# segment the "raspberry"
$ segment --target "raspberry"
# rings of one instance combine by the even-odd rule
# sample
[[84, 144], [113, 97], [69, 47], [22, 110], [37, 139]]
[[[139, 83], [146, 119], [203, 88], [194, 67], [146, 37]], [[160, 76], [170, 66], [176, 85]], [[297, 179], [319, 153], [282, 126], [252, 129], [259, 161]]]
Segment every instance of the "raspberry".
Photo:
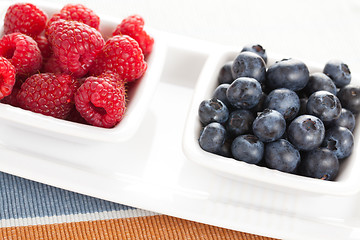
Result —
[[141, 16], [137, 15], [132, 15], [122, 20], [122, 22], [118, 25], [113, 33], [113, 36], [118, 35], [127, 35], [131, 37], [137, 41], [145, 56], [149, 55], [151, 52], [153, 47], [154, 41], [154, 39], [149, 35], [147, 33], [144, 29], [144, 20]]
[[48, 40], [45, 36], [39, 35], [34, 38], [34, 39], [37, 43], [40, 50], [41, 54], [43, 58], [43, 60], [47, 59], [52, 55], [52, 51], [51, 46]]
[[28, 110], [57, 118], [64, 119], [66, 118], [74, 106], [74, 95], [78, 87], [78, 83], [76, 79], [66, 74], [57, 75], [52, 73], [42, 73], [38, 74], [35, 74], [28, 78], [26, 80], [22, 85], [17, 97], [18, 102], [20, 107]]
[[15, 82], [15, 68], [10, 62], [10, 61], [3, 57], [0, 57], [0, 99], [2, 99], [7, 96], [9, 96], [14, 86]]
[[102, 50], [99, 54], [89, 72], [92, 76], [97, 76], [104, 72], [108, 71], [112, 71], [118, 74], [124, 81], [129, 82], [133, 81], [141, 77], [145, 72], [147, 68], [147, 64], [144, 60], [144, 56], [138, 44], [135, 40], [130, 37], [126, 35], [122, 36], [118, 35], [112, 37], [108, 39], [104, 46]]
[[58, 59], [62, 70], [66, 73], [71, 74], [75, 77], [82, 77], [87, 73], [91, 65], [102, 48], [105, 42], [100, 32], [89, 26], [83, 23], [75, 21], [70, 21], [59, 19], [48, 26], [46, 30], [46, 35], [52, 47], [53, 53]]
[[24, 34], [20, 33], [11, 33], [13, 34], [4, 35], [0, 40], [0, 56], [7, 58], [14, 66], [16, 70], [16, 74], [23, 75], [30, 75], [38, 71], [41, 66], [42, 60], [41, 52], [36, 43], [32, 38]]
[[112, 128], [119, 122], [120, 122], [124, 115], [126, 107], [126, 94], [124, 82], [119, 81], [109, 76], [102, 76], [96, 77], [93, 76], [86, 78], [85, 82], [79, 88], [75, 96], [75, 104], [76, 108], [83, 118], [89, 123], [94, 126], [108, 128]]
[[100, 20], [99, 16], [95, 14], [92, 10], [81, 4], [67, 4], [61, 9], [59, 13], [54, 14], [50, 20], [49, 21], [50, 24], [55, 21], [59, 19], [69, 20], [81, 22], [85, 24], [98, 30], [100, 24]]
[[53, 55], [52, 55], [45, 61], [44, 62], [41, 71], [41, 72], [46, 73], [52, 73], [59, 74], [63, 73], [62, 69], [61, 69], [59, 61], [57, 57]]
[[7, 34], [18, 32], [23, 33], [32, 37], [39, 35], [45, 28], [47, 20], [47, 15], [41, 10], [34, 5], [30, 3], [17, 3], [10, 6], [7, 10], [4, 20], [4, 33]]

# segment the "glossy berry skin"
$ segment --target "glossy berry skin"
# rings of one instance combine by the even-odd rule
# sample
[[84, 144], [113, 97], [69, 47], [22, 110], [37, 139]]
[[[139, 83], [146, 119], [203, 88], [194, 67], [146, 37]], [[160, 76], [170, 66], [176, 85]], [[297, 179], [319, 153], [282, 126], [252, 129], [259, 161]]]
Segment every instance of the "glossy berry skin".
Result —
[[325, 136], [322, 146], [332, 151], [339, 160], [348, 157], [351, 153], [353, 149], [354, 141], [354, 137], [350, 130], [346, 128], [337, 126], [336, 126], [327, 130]]
[[31, 37], [35, 37], [41, 33], [45, 28], [47, 20], [47, 14], [33, 4], [29, 3], [16, 3], [8, 7], [7, 11], [4, 18], [4, 34], [8, 34], [17, 32], [25, 34]]
[[286, 121], [289, 121], [296, 117], [299, 111], [300, 107], [300, 100], [297, 94], [293, 91], [289, 89], [283, 88], [279, 88], [281, 89], [276, 89], [270, 92], [267, 97], [265, 101], [264, 107], [267, 108], [275, 110], [281, 113], [284, 117]]
[[240, 109], [233, 111], [230, 113], [228, 121], [226, 123], [226, 128], [229, 134], [233, 136], [237, 136], [242, 135], [246, 133], [250, 133], [252, 130], [252, 124], [255, 118], [252, 112], [248, 110], [243, 109]]
[[323, 70], [323, 73], [330, 77], [338, 88], [341, 88], [347, 85], [351, 82], [351, 73], [349, 68], [348, 65], [337, 59], [333, 59], [329, 61], [328, 61], [325, 66]]
[[353, 113], [356, 114], [360, 113], [360, 86], [356, 85], [348, 85], [342, 88], [341, 88], [337, 95], [343, 107], [349, 110]]
[[329, 181], [334, 179], [337, 175], [339, 170], [339, 162], [336, 156], [329, 150], [325, 148], [317, 148], [313, 150], [306, 153], [303, 158], [301, 164], [301, 171], [303, 175], [310, 177]]
[[315, 149], [321, 145], [325, 135], [325, 128], [323, 122], [318, 118], [312, 115], [301, 115], [296, 118], [289, 124], [287, 134], [289, 140], [298, 150], [309, 151]]
[[229, 61], [225, 63], [221, 68], [218, 75], [218, 81], [219, 85], [222, 84], [230, 84], [232, 83], [234, 79], [232, 75], [232, 69], [233, 61]]
[[224, 123], [228, 120], [229, 114], [228, 108], [226, 106], [223, 102], [215, 98], [213, 98], [208, 100], [204, 100], [200, 103], [198, 111], [199, 118], [201, 122], [203, 125], [207, 125], [212, 122]]
[[224, 103], [228, 108], [232, 106], [231, 105], [227, 98], [226, 93], [227, 90], [230, 85], [231, 84], [227, 84], [223, 83], [225, 84], [219, 84], [221, 85], [217, 86], [213, 93], [212, 98], [214, 98], [218, 99]]
[[283, 88], [287, 88], [294, 91], [298, 91], [302, 89], [307, 85], [309, 78], [309, 71], [306, 65], [302, 62], [296, 59], [284, 59], [277, 62], [270, 66], [267, 71], [266, 78], [266, 82], [267, 86], [271, 89]]
[[12, 91], [15, 84], [16, 79], [15, 74], [16, 76], [16, 71], [14, 66], [10, 63], [10, 61], [3, 57], [0, 57], [0, 100], [10, 95]]
[[259, 55], [264, 61], [266, 65], [267, 61], [267, 55], [266, 51], [261, 45], [257, 44], [247, 44], [249, 45], [245, 45], [241, 51], [242, 52], [248, 51], [251, 52], [255, 53]]
[[333, 94], [327, 91], [319, 91], [312, 93], [309, 98], [306, 105], [307, 113], [315, 116], [319, 118], [324, 122], [328, 122], [336, 119], [340, 116], [342, 107], [339, 99]]
[[231, 147], [231, 151], [234, 158], [238, 160], [243, 161], [250, 164], [256, 164], [260, 162], [262, 160], [264, 151], [264, 145], [256, 136], [249, 134], [245, 134], [247, 135], [241, 135], [235, 138], [232, 143]]
[[331, 123], [332, 126], [339, 126], [344, 127], [348, 129], [349, 129], [352, 133], [354, 129], [356, 124], [356, 120], [354, 114], [350, 111], [344, 108], [343, 107], [340, 115], [339, 118], [338, 118]]
[[295, 171], [299, 165], [301, 160], [300, 154], [298, 150], [288, 141], [284, 139], [279, 139], [279, 140], [266, 144], [264, 157], [266, 165], [270, 168], [285, 172], [291, 173]]
[[322, 90], [327, 91], [335, 95], [337, 94], [337, 90], [336, 86], [330, 77], [329, 77], [325, 74], [320, 72], [316, 72], [311, 74], [310, 75], [308, 83], [304, 89], [308, 96], [317, 91], [321, 91]]
[[266, 66], [264, 61], [258, 54], [251, 52], [249, 52], [245, 51], [247, 52], [242, 52], [234, 59], [232, 67], [232, 74], [234, 79], [236, 79], [242, 77], [247, 77], [256, 79], [257, 81], [261, 83], [265, 82], [266, 72]]
[[226, 94], [228, 99], [232, 106], [236, 108], [246, 109], [250, 109], [257, 105], [259, 101], [262, 94], [262, 91], [260, 83], [253, 78], [244, 77], [240, 77], [233, 81], [228, 88]]
[[222, 147], [225, 141], [226, 137], [226, 131], [224, 127], [224, 126], [219, 123], [214, 122], [209, 124], [204, 127], [200, 134], [199, 140], [199, 144], [202, 149], [208, 152], [214, 153], [218, 153]]
[[286, 122], [282, 114], [275, 110], [270, 109], [266, 109], [256, 117], [253, 123], [252, 127], [254, 135], [258, 137], [262, 142], [271, 142], [276, 140], [282, 137], [285, 132], [286, 128]]

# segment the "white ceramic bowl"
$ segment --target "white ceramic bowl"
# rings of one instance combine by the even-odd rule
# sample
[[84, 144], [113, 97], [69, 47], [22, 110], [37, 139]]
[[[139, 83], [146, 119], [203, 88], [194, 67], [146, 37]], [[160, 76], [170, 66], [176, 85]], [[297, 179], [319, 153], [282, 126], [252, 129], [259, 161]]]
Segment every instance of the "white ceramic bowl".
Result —
[[[151, 97], [155, 90], [161, 74], [165, 57], [166, 50], [161, 41], [161, 33], [147, 27], [145, 22], [145, 27], [149, 34], [153, 36], [155, 40], [153, 51], [147, 59], [148, 67], [146, 72], [142, 78], [137, 81], [128, 93], [129, 100], [125, 115], [121, 122], [117, 124], [114, 128], [109, 129], [91, 126], [54, 118], [0, 103], [0, 124], [8, 124], [24, 131], [28, 130], [40, 134], [72, 141], [102, 141], [106, 142], [125, 141], [132, 137], [136, 131], [146, 112], [147, 106]], [[121, 18], [111, 18], [100, 15], [100, 31], [105, 39], [111, 35], [115, 28], [122, 20]], [[64, 5], [53, 6], [54, 4], [49, 5], [43, 2], [39, 3], [33, 3], [45, 12], [51, 17], [53, 13], [58, 12]], [[6, 9], [2, 9], [1, 19], [4, 19]], [[0, 32], [3, 32], [3, 25], [0, 21]], [[128, 16], [124, 12], [122, 16]]]
[[[326, 181], [285, 173], [275, 170], [246, 163], [207, 152], [201, 149], [198, 142], [201, 126], [198, 116], [198, 108], [201, 101], [211, 98], [212, 93], [218, 84], [217, 79], [220, 69], [226, 61], [234, 60], [239, 51], [230, 49], [216, 53], [209, 57], [203, 69], [194, 92], [193, 99], [189, 111], [183, 138], [183, 145], [184, 151], [188, 158], [204, 167], [224, 176], [239, 180], [244, 180], [264, 187], [265, 188], [269, 187], [274, 189], [287, 191], [292, 190], [299, 192], [304, 192], [317, 194], [344, 195], [355, 194], [360, 188], [360, 161], [358, 161], [359, 156], [359, 127], [356, 128], [354, 133], [355, 139], [355, 145], [352, 155], [341, 163], [341, 167], [337, 178], [333, 181]], [[321, 64], [317, 65], [304, 61], [309, 68], [310, 72], [322, 71]], [[268, 65], [282, 58], [270, 58]]]

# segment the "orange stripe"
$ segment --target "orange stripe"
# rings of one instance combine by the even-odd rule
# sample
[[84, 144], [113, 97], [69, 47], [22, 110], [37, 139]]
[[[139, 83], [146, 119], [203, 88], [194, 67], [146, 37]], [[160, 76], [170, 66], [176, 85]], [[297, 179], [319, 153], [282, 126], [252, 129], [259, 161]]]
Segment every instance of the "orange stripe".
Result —
[[110, 239], [127, 239], [131, 240], [135, 239], [158, 240], [162, 239], [170, 240], [174, 239], [217, 240], [237, 239], [238, 240], [269, 240], [274, 239], [226, 229], [212, 226], [165, 215], [156, 215], [154, 216], [129, 218], [121, 219], [101, 220], [95, 221], [77, 222], [56, 224], [28, 226], [20, 227], [16, 227], [0, 228], [0, 239], [15, 240], [25, 239], [29, 240], [36, 239], [50, 240], [79, 239]]

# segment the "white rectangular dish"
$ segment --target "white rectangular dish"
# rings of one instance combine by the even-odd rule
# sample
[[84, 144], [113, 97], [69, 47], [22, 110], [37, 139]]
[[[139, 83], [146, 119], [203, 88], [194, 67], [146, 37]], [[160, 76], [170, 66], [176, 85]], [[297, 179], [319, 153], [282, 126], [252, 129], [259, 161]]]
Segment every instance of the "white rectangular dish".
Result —
[[[153, 75], [148, 73], [149, 81], [151, 94], [147, 96], [144, 104], [136, 104], [141, 114], [137, 127], [130, 126], [132, 132], [126, 139], [115, 132], [96, 130], [82, 136], [83, 129], [68, 123], [48, 117], [25, 113], [21, 110], [0, 104], [0, 149], [2, 156], [0, 160], [0, 170], [15, 175], [54, 186], [111, 201], [147, 210], [235, 230], [282, 239], [305, 239], [310, 240], [325, 239], [360, 240], [360, 209], [357, 204], [360, 199], [359, 182], [355, 172], [359, 164], [354, 161], [348, 161], [337, 181], [329, 183], [276, 172], [268, 169], [258, 169], [241, 164], [229, 163], [223, 159], [216, 158], [204, 152], [199, 152], [197, 141], [198, 128], [195, 113], [197, 109], [196, 102], [209, 94], [210, 89], [196, 89], [211, 80], [223, 61], [233, 58], [236, 50], [213, 44], [153, 30], [155, 41], [161, 43], [162, 53], [152, 55], [160, 58]], [[32, 124], [23, 123], [13, 117], [29, 120]], [[49, 131], [54, 125], [57, 129]], [[106, 141], [108, 134], [111, 140]], [[113, 23], [114, 19], [107, 20]]]

